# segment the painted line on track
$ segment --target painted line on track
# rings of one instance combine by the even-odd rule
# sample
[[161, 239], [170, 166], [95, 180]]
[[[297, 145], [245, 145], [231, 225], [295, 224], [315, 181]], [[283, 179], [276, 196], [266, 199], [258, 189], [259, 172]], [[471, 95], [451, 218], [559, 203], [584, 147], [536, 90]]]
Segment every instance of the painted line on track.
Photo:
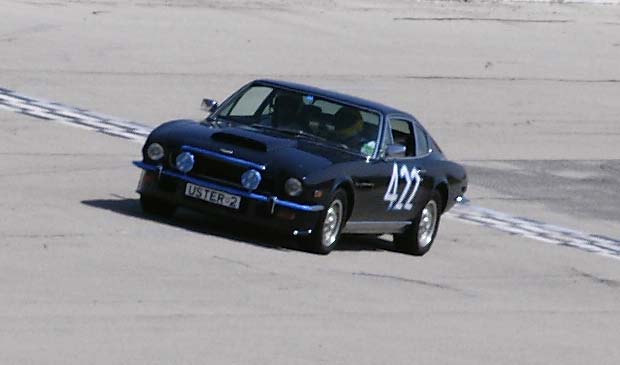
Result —
[[473, 224], [482, 226], [511, 234], [561, 246], [576, 248], [584, 251], [618, 259], [620, 259], [620, 240], [600, 235], [586, 233], [563, 227], [558, 226], [527, 218], [514, 216], [504, 213], [466, 203], [457, 205], [448, 212], [448, 216]]
[[45, 120], [54, 121], [73, 126], [87, 129], [112, 136], [132, 140], [136, 142], [143, 143], [153, 128], [147, 125], [132, 121], [125, 120], [108, 116], [83, 109], [70, 106], [59, 103], [29, 97], [4, 88], [0, 88], [0, 109], [9, 110], [29, 116]]
[[[519, 236], [557, 245], [569, 247], [613, 258], [620, 259], [620, 240], [599, 235], [585, 233], [526, 218], [513, 216], [497, 211], [466, 203], [457, 205], [446, 215], [452, 218]], [[145, 124], [112, 117], [75, 107], [30, 97], [0, 87], [0, 108], [40, 119], [57, 122], [136, 142], [143, 143], [153, 128]]]

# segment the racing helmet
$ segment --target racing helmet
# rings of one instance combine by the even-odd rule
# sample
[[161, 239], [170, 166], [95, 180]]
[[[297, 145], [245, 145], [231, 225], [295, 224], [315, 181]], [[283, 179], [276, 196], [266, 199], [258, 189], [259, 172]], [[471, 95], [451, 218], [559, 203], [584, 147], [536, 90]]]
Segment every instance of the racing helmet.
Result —
[[343, 139], [347, 139], [359, 134], [363, 131], [364, 123], [360, 111], [354, 108], [350, 107], [344, 106], [337, 111], [334, 117], [335, 134], [339, 137]]

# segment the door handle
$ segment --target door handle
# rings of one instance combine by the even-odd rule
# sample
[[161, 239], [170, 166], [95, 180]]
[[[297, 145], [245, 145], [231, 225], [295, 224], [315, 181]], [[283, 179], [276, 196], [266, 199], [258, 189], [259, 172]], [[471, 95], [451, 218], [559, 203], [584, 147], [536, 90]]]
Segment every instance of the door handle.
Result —
[[357, 188], [364, 189], [368, 189], [373, 188], [375, 184], [370, 182], [356, 182], [355, 185]]

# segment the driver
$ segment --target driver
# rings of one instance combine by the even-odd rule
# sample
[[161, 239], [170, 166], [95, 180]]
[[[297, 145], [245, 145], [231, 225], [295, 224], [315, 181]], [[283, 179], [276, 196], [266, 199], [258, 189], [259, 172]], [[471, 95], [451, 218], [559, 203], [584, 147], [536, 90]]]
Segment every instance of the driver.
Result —
[[354, 108], [344, 106], [339, 109], [334, 116], [334, 124], [335, 128], [334, 133], [334, 137], [339, 141], [354, 149], [359, 150], [363, 155], [370, 156], [374, 152], [375, 142], [364, 136], [364, 122], [360, 111]]

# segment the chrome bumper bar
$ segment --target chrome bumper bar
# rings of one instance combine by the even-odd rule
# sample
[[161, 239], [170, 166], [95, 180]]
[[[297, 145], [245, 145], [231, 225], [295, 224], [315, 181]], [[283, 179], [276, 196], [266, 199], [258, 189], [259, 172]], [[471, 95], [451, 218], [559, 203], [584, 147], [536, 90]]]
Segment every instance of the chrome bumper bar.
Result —
[[183, 181], [209, 188], [219, 190], [231, 194], [242, 196], [242, 197], [276, 205], [296, 210], [310, 212], [318, 212], [324, 209], [324, 205], [305, 205], [276, 198], [276, 197], [259, 194], [248, 191], [203, 180], [188, 176], [183, 173], [162, 169], [162, 166], [145, 163], [141, 161], [133, 161], [134, 165], [144, 170], [157, 172], [158, 174], [173, 177]]

